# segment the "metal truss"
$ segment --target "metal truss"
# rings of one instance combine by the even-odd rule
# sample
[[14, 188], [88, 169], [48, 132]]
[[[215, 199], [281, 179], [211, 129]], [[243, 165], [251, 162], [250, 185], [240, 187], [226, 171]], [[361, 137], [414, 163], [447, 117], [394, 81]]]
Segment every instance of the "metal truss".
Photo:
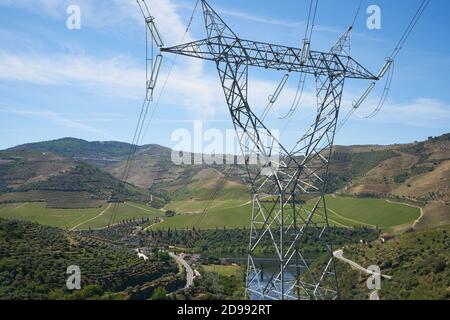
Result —
[[[347, 30], [329, 52], [307, 51], [289, 47], [239, 39], [206, 1], [201, 0], [207, 34], [206, 39], [161, 50], [166, 52], [214, 61], [216, 66], [245, 161], [253, 192], [253, 205], [248, 255], [247, 292], [249, 298], [282, 300], [287, 299], [337, 299], [339, 295], [331, 244], [332, 236], [329, 226], [326, 204], [324, 197], [330, 160], [340, 108], [345, 79], [349, 78], [369, 80], [377, 80], [377, 78], [349, 56], [351, 29]], [[254, 113], [247, 100], [249, 66], [293, 72], [303, 72], [314, 76], [317, 84], [317, 113], [315, 121], [289, 152]], [[263, 268], [259, 261], [262, 248], [273, 247], [276, 268]]]

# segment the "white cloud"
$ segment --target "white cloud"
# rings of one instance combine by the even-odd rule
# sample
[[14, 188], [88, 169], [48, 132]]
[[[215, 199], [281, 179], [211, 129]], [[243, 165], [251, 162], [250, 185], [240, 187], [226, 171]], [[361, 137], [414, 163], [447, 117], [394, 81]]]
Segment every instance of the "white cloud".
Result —
[[[243, 20], [269, 25], [281, 26], [282, 27], [299, 29], [300, 28], [306, 28], [306, 21], [295, 21], [286, 19], [278, 18], [274, 18], [269, 16], [259, 15], [245, 11], [232, 9], [224, 7], [214, 5], [214, 9], [221, 15], [236, 18]], [[343, 31], [338, 28], [330, 26], [319, 25], [315, 25], [315, 30], [319, 31], [335, 33]], [[186, 4], [178, 4], [177, 7], [193, 9], [193, 6]]]
[[[418, 98], [408, 102], [388, 102], [383, 108], [375, 117], [368, 119], [364, 119], [363, 115], [367, 115], [370, 113], [361, 111], [358, 112], [360, 118], [361, 118], [365, 121], [369, 121], [375, 123], [390, 123], [406, 125], [418, 127], [423, 127], [446, 126], [450, 121], [450, 105], [442, 101], [428, 98]], [[373, 101], [367, 104], [366, 110], [377, 104]]]
[[145, 80], [145, 74], [132, 62], [128, 59], [120, 56], [107, 59], [100, 59], [83, 55], [66, 55], [62, 54], [46, 55], [36, 55], [31, 53], [13, 54], [8, 52], [0, 51], [0, 79], [7, 80], [27, 82], [43, 85], [68, 85], [76, 87], [81, 86], [90, 91], [99, 92], [105, 94], [110, 94], [119, 95], [124, 97], [135, 98], [142, 96]]
[[[68, 6], [75, 4], [79, 6], [81, 10], [81, 27], [94, 28], [120, 28], [122, 24], [134, 24], [138, 23], [144, 27], [144, 20], [137, 4], [135, 0], [78, 0], [74, 2], [73, 0], [0, 0], [0, 6], [14, 7], [29, 11], [35, 14], [59, 20], [65, 20], [68, 16], [66, 12]], [[163, 38], [169, 43], [178, 43], [182, 38], [185, 33], [186, 26], [176, 11], [176, 7], [171, 0], [146, 0], [151, 14], [155, 16], [158, 27], [163, 35]], [[190, 40], [189, 34], [184, 40]]]
[[9, 108], [1, 107], [0, 112], [4, 113], [13, 114], [24, 116], [36, 117], [45, 119], [55, 124], [65, 128], [69, 128], [79, 130], [83, 132], [90, 133], [94, 134], [105, 139], [113, 139], [113, 136], [99, 129], [74, 120], [62, 114], [47, 110], [42, 109], [36, 110], [36, 108], [32, 109], [27, 109]]
[[[58, 53], [46, 54], [37, 54], [28, 52], [16, 53], [0, 51], [0, 79], [29, 82], [44, 85], [57, 85], [80, 86], [89, 91], [128, 98], [141, 99], [144, 94], [144, 71], [141, 65], [129, 57], [115, 56], [108, 58], [101, 58], [90, 56]], [[218, 77], [216, 72], [207, 72], [202, 61], [189, 58], [179, 58], [169, 78], [161, 103], [183, 107], [192, 112], [195, 119], [212, 119], [218, 114], [227, 114], [227, 109]], [[446, 123], [450, 122], [450, 109], [448, 105], [440, 101], [429, 99], [417, 99], [409, 103], [388, 103], [380, 114], [370, 121], [403, 123], [418, 126]], [[115, 27], [121, 23], [143, 24], [143, 20], [139, 11], [135, 0], [80, 0], [76, 2], [81, 6], [83, 23], [88, 27]], [[172, 0], [148, 0], [151, 12], [155, 15], [159, 27], [167, 44], [178, 44], [185, 33], [185, 22], [177, 12], [177, 7]], [[74, 1], [68, 0], [0, 0], [0, 5], [14, 6], [22, 8], [56, 19], [66, 19], [66, 6]], [[260, 114], [267, 104], [267, 97], [275, 90], [278, 80], [272, 81], [255, 78], [250, 82], [249, 101], [256, 114]], [[248, 20], [290, 27], [301, 27], [303, 23], [263, 17], [244, 12], [220, 8], [219, 10], [226, 15]], [[291, 80], [290, 85], [286, 87], [275, 107], [273, 116], [282, 115], [288, 111], [295, 94], [295, 81]], [[313, 111], [316, 105], [316, 101], [314, 89], [309, 89], [304, 92], [302, 108]], [[168, 67], [172, 62], [165, 58], [165, 68], [160, 76], [157, 90], [161, 89], [167, 77]], [[344, 108], [351, 105], [351, 100], [343, 101]], [[193, 40], [187, 33], [185, 41]], [[366, 106], [376, 105], [375, 100]], [[332, 27], [329, 31], [336, 32]]]

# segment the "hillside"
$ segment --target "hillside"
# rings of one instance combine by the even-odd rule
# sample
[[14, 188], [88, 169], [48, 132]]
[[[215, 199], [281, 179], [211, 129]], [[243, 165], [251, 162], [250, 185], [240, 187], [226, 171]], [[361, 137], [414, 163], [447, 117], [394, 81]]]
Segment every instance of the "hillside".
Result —
[[[382, 146], [378, 145], [335, 146], [331, 165], [327, 192], [360, 197], [380, 197], [409, 203], [423, 208], [423, 216], [415, 227], [426, 228], [450, 223], [450, 133], [424, 141], [401, 145]], [[43, 189], [70, 191], [70, 186], [82, 184], [83, 188], [74, 188], [101, 197], [110, 196], [117, 185], [117, 180], [111, 180], [111, 176], [121, 179], [130, 148], [129, 144], [118, 142], [89, 142], [77, 139], [65, 138], [59, 140], [22, 145], [0, 153], [0, 191]], [[141, 190], [149, 190], [153, 197], [155, 206], [159, 208], [169, 203], [208, 201], [213, 198], [219, 201], [238, 199], [247, 202], [250, 198], [246, 171], [243, 166], [231, 165], [187, 165], [177, 166], [171, 160], [171, 150], [157, 145], [139, 146], [127, 181], [141, 189], [128, 188], [133, 195], [143, 194]], [[95, 177], [96, 182], [78, 178], [78, 172], [86, 172]], [[21, 160], [23, 154], [34, 155]], [[20, 170], [13, 170], [20, 163]], [[102, 170], [96, 170], [92, 165]]]
[[[33, 151], [9, 151], [0, 152], [0, 201], [30, 201], [49, 200], [54, 192], [65, 192], [70, 193], [70, 197], [65, 200], [69, 201], [78, 192], [81, 198], [91, 198], [107, 200], [120, 194], [124, 197], [135, 199], [147, 198], [146, 192], [127, 183], [122, 193], [122, 183], [112, 175], [92, 165], [53, 153]], [[34, 191], [40, 191], [39, 196]]]
[[[60, 229], [24, 222], [0, 220], [0, 299], [103, 299], [125, 299], [137, 294], [136, 289], [144, 284], [148, 284], [145, 295], [148, 299], [155, 288], [165, 283], [168, 289], [178, 285], [177, 277], [178, 267], [168, 256], [153, 256], [147, 261], [138, 258], [137, 254], [132, 249], [76, 234], [70, 234]], [[66, 269], [72, 265], [80, 266], [81, 273], [81, 282], [82, 290], [73, 292], [66, 289]]]
[[[391, 280], [382, 279], [380, 295], [383, 300], [448, 300], [450, 296], [450, 272], [448, 251], [450, 226], [440, 228], [406, 233], [385, 243], [378, 240], [368, 245], [357, 244], [345, 247], [344, 251], [345, 257], [365, 267], [372, 265], [378, 265], [381, 269], [382, 274], [392, 276]], [[366, 287], [367, 276], [362, 274], [358, 271], [349, 271], [350, 266], [338, 261], [338, 275], [343, 299], [367, 299], [370, 292]]]
[[[99, 165], [103, 165], [125, 160], [127, 159], [130, 151], [131, 145], [127, 143], [119, 142], [89, 142], [84, 140], [72, 138], [63, 138], [57, 140], [34, 143], [26, 144], [14, 147], [7, 150], [12, 152], [31, 151], [40, 153], [44, 152], [48, 152], [60, 155], [65, 157]], [[137, 147], [137, 153], [149, 156], [153, 156], [170, 157], [171, 149], [156, 145], [145, 145]]]
[[354, 180], [342, 189], [342, 193], [360, 196], [383, 197], [409, 201], [424, 208], [424, 215], [417, 227], [426, 227], [443, 225], [450, 223], [450, 133], [439, 137], [430, 137], [428, 141], [405, 145], [393, 146], [390, 151], [395, 155], [386, 159], [360, 177]]

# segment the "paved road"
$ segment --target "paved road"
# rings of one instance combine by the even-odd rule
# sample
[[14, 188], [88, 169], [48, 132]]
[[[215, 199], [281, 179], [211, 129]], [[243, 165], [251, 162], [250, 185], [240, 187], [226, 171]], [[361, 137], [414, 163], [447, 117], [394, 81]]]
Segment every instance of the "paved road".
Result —
[[[350, 265], [356, 269], [361, 271], [367, 274], [371, 274], [369, 275], [375, 274], [374, 272], [365, 268], [361, 266], [355, 262], [348, 259], [343, 256], [343, 249], [342, 249], [334, 252], [333, 255], [338, 259]], [[382, 275], [381, 276], [387, 279], [392, 279], [392, 276]]]
[[371, 292], [370, 296], [370, 300], [379, 300], [378, 291], [376, 290], [372, 292]]
[[[345, 258], [343, 255], [343, 249], [334, 252], [333, 255], [338, 259], [350, 265], [354, 268], [363, 272], [367, 274], [374, 274], [374, 272], [365, 268], [361, 266], [355, 262]], [[375, 290], [371, 292], [369, 300], [379, 300], [378, 290]], [[381, 275], [383, 277], [387, 279], [391, 279], [392, 277], [391, 276]]]
[[185, 288], [188, 288], [192, 286], [193, 285], [194, 273], [192, 269], [189, 265], [184, 259], [177, 255], [172, 253], [169, 253], [169, 255], [179, 263], [182, 264], [186, 271], [186, 284]]

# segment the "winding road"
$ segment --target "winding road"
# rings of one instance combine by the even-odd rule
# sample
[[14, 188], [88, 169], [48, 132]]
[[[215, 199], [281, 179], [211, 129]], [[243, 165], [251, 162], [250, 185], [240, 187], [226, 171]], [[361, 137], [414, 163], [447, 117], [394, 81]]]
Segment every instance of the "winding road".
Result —
[[[337, 259], [342, 261], [350, 265], [354, 268], [363, 272], [367, 274], [373, 275], [376, 274], [376, 273], [363, 267], [355, 262], [348, 259], [343, 256], [343, 249], [342, 249], [334, 252], [333, 254]], [[392, 279], [392, 277], [390, 276], [380, 274], [383, 278], [390, 279]]]
[[169, 252], [169, 255], [185, 268], [186, 272], [186, 284], [185, 288], [188, 288], [192, 286], [193, 284], [194, 277], [194, 273], [192, 269], [189, 265], [184, 259], [177, 255]]
[[[352, 267], [365, 273], [371, 275], [378, 274], [376, 273], [363, 267], [355, 262], [348, 259], [343, 256], [343, 249], [339, 249], [341, 250], [338, 250], [333, 253], [334, 257], [335, 257], [343, 262], [348, 264]], [[379, 300], [378, 290], [375, 290], [371, 292], [370, 296], [370, 300]], [[391, 278], [393, 277], [381, 274], [379, 275], [383, 277], [384, 278], [389, 279], [393, 279]]]

